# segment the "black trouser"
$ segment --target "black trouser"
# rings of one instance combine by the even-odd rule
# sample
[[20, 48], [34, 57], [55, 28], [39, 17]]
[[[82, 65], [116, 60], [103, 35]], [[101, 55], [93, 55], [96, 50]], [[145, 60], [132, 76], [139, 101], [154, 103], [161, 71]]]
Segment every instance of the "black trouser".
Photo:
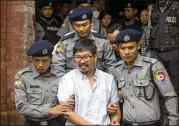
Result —
[[[47, 120], [47, 124], [49, 124], [46, 126], [64, 126], [66, 122], [66, 120], [61, 116], [59, 116], [55, 118], [50, 120]], [[43, 126], [40, 124], [43, 124], [39, 121], [35, 121], [27, 119], [25, 119], [24, 126]]]
[[131, 123], [133, 122], [123, 121], [123, 122], [121, 126], [161, 126], [159, 119], [158, 121], [145, 122], [141, 123]]

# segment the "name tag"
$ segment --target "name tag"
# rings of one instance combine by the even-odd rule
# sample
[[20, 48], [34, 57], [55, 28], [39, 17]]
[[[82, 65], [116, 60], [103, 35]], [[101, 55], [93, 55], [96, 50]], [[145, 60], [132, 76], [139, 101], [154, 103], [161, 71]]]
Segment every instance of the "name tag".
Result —
[[39, 85], [30, 85], [30, 88], [40, 88]]
[[166, 17], [166, 23], [176, 23], [177, 21], [177, 17]]

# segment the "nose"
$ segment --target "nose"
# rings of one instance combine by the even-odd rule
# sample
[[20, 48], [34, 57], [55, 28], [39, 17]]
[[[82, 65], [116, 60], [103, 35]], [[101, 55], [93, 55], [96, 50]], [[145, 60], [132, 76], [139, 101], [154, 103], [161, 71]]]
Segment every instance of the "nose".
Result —
[[40, 61], [39, 66], [39, 68], [42, 68], [43, 66], [43, 62]]
[[82, 58], [80, 62], [81, 63], [87, 62]]
[[129, 49], [126, 48], [125, 50], [125, 54], [129, 54], [129, 52], [130, 54]]

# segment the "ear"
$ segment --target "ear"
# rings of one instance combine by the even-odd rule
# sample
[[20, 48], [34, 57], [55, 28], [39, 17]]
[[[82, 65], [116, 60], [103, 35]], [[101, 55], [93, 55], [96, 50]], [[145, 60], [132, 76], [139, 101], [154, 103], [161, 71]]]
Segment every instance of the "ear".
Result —
[[96, 63], [97, 59], [97, 54], [94, 54], [94, 60]]
[[134, 11], [135, 14], [137, 15], [138, 10], [135, 8]]
[[139, 41], [137, 44], [138, 46], [138, 50], [139, 50], [141, 45]]

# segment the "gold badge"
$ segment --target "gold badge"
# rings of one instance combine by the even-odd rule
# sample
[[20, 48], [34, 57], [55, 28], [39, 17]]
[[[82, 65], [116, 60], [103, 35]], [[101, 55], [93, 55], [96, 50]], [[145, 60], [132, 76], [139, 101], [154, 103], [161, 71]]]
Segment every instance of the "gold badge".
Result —
[[19, 76], [19, 75], [16, 74], [15, 78], [15, 82], [14, 87], [15, 88], [17, 89], [21, 87], [23, 83], [22, 82], [22, 81]]

